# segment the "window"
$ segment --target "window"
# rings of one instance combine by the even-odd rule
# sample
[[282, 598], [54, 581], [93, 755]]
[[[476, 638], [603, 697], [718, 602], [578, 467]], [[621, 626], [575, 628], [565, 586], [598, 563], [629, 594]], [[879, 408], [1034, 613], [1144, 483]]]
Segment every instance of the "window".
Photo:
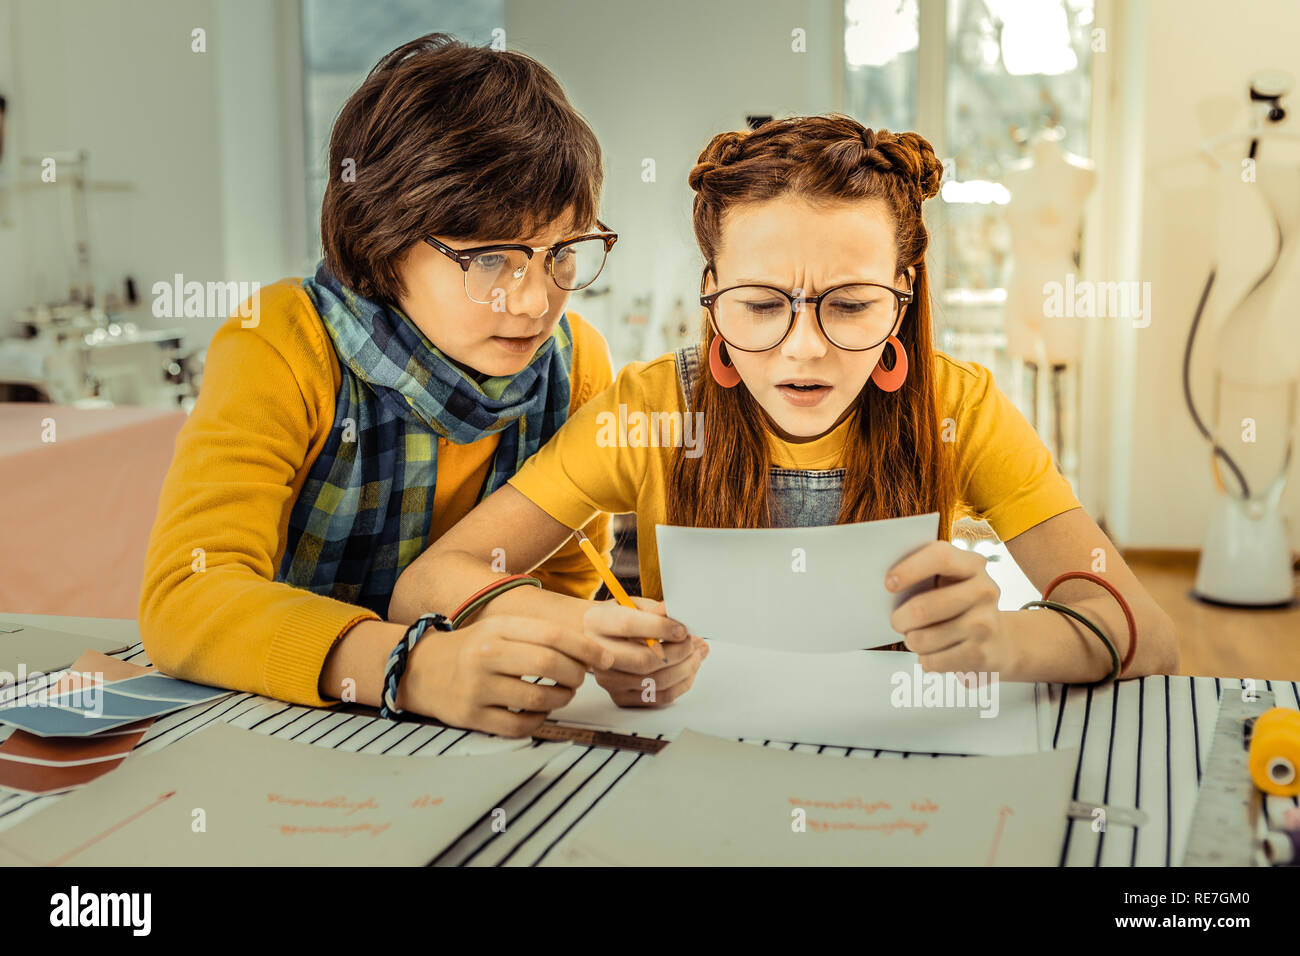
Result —
[[952, 179], [942, 194], [948, 227], [943, 237], [949, 280], [944, 301], [959, 305], [964, 297], [979, 301], [979, 293], [1003, 293], [1010, 270], [1009, 250], [1002, 211], [1010, 197], [1000, 180], [1006, 165], [1022, 159], [1033, 136], [1050, 128], [1063, 134], [1062, 148], [1083, 157], [1089, 156], [1088, 129], [1090, 110], [1090, 29], [1093, 0], [948, 0], [945, 153]]
[[1000, 385], [1038, 429], [1071, 479], [1077, 462], [1077, 368], [1038, 369], [1008, 355], [1005, 327], [1007, 288], [1014, 266], [1006, 212], [1011, 193], [1003, 181], [1010, 166], [1025, 159], [1034, 140], [1045, 134], [1055, 139], [1066, 153], [1089, 157], [1094, 0], [938, 0], [921, 11], [916, 0], [845, 0], [845, 110], [865, 125], [899, 131], [915, 129], [932, 142], [945, 163], [945, 182], [940, 195], [930, 202], [932, 296], [938, 348], [955, 356], [991, 367]]
[[915, 128], [917, 112], [919, 16], [917, 0], [847, 0], [845, 8], [845, 110], [867, 127], [901, 131]]

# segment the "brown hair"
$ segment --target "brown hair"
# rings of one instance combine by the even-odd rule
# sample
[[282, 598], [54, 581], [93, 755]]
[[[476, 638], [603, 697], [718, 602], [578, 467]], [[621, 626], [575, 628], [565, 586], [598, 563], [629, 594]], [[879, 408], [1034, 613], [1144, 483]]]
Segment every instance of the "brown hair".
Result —
[[[321, 233], [326, 265], [343, 284], [363, 296], [393, 301], [404, 291], [396, 267], [402, 253], [429, 233], [463, 239], [527, 237], [572, 210], [575, 230], [587, 229], [596, 219], [602, 182], [601, 153], [594, 133], [568, 101], [556, 78], [542, 65], [524, 54], [466, 45], [445, 34], [432, 33], [402, 45], [382, 58], [344, 105], [333, 127], [329, 149], [329, 174], [321, 212]], [[343, 181], [345, 159], [355, 163], [355, 182]]]
[[[956, 495], [951, 456], [940, 437], [925, 255], [929, 236], [921, 216], [921, 201], [937, 194], [943, 169], [930, 144], [918, 134], [867, 129], [847, 116], [833, 115], [771, 120], [753, 131], [719, 133], [706, 146], [689, 176], [694, 198], [694, 228], [707, 273], [714, 269], [724, 215], [737, 206], [792, 193], [816, 202], [879, 200], [892, 216], [897, 252], [897, 274], [915, 266], [914, 297], [896, 332], [909, 358], [905, 384], [895, 393], [883, 393], [869, 382], [856, 399], [857, 417], [846, 444], [845, 481], [837, 524], [939, 511], [941, 539], [949, 536]], [[680, 447], [674, 454], [668, 478], [667, 522], [686, 526], [755, 528], [773, 525], [768, 487], [770, 457], [759, 405], [745, 387], [726, 389], [716, 384], [705, 365], [695, 379], [690, 408], [703, 412], [705, 455], [689, 459]], [[702, 352], [707, 355], [714, 334], [705, 313]]]

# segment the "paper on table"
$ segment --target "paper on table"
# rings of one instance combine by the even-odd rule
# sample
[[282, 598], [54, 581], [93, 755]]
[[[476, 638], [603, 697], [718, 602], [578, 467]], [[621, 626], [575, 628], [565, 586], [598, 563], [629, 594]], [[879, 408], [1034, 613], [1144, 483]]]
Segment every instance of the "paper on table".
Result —
[[554, 721], [626, 732], [672, 737], [686, 727], [721, 736], [779, 740], [799, 743], [933, 753], [999, 755], [1038, 752], [1037, 684], [990, 681], [984, 684], [985, 706], [981, 706], [979, 691], [960, 688], [950, 674], [923, 675], [914, 653], [871, 650], [834, 654], [800, 654], [711, 642], [709, 656], [700, 667], [691, 690], [664, 708], [619, 708], [593, 679], [585, 681], [569, 704], [551, 713]]
[[113, 682], [108, 688], [117, 694], [131, 696], [150, 700], [175, 701], [191, 704], [206, 702], [230, 692], [224, 689], [179, 679], [155, 672], [150, 672], [139, 676]]
[[1016, 757], [921, 760], [854, 759], [787, 751], [724, 740], [686, 730], [672, 745], [631, 773], [594, 809], [582, 826], [548, 855], [541, 865], [1055, 865], [1058, 861], [1078, 751], [1073, 749]]
[[[0, 787], [27, 793], [54, 793], [82, 786], [116, 768], [146, 733], [154, 719], [150, 718], [124, 725], [100, 735], [82, 738], [42, 737], [15, 729], [0, 745]], [[51, 691], [55, 693], [98, 682], [100, 678], [113, 681], [141, 675], [152, 676], [152, 670], [88, 649], [71, 666], [71, 673], [63, 675]]]
[[714, 529], [656, 525], [656, 531], [662, 587], [667, 614], [701, 637], [757, 647], [816, 652], [837, 652], [888, 645], [903, 638], [889, 626], [890, 612], [907, 598], [933, 586], [931, 578], [895, 595], [883, 587], [887, 570], [904, 557], [937, 539], [938, 513], [893, 519], [818, 527], [747, 529]]
[[[232, 691], [167, 678], [161, 675], [146, 674], [151, 683], [137, 684], [134, 679], [121, 682], [124, 687], [136, 689], [134, 693], [118, 693], [115, 683], [84, 685], [63, 694], [48, 694], [25, 698], [23, 702], [0, 707], [0, 722], [40, 736], [61, 736], [84, 737], [121, 727], [144, 718], [155, 717], [231, 695]], [[137, 696], [141, 693], [154, 693], [169, 681], [175, 684], [177, 697], [184, 695], [185, 699]]]
[[[360, 754], [274, 738], [216, 722], [154, 753], [131, 757], [119, 768], [0, 835], [0, 859], [6, 852], [39, 864], [205, 866], [328, 865], [422, 865], [432, 859], [474, 824], [497, 801], [523, 783], [569, 745], [549, 744], [494, 756], [391, 756]], [[193, 832], [194, 810], [203, 809], [206, 832]]]
[[[0, 709], [0, 723], [43, 737], [87, 737], [107, 731], [121, 728], [139, 721], [142, 716], [122, 716], [96, 715], [86, 710], [48, 705], [15, 705]], [[186, 706], [172, 702], [169, 709], [179, 709]]]

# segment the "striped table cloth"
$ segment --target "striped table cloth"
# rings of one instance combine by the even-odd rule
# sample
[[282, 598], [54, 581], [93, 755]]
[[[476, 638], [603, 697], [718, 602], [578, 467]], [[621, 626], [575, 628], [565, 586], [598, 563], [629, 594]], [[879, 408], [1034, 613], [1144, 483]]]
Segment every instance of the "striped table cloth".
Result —
[[[1112, 824], [1103, 832], [1094, 832], [1091, 819], [1071, 820], [1063, 835], [1059, 862], [1069, 866], [1170, 866], [1181, 862], [1222, 694], [1240, 693], [1241, 681], [1230, 679], [1154, 676], [1097, 689], [1049, 685], [1053, 748], [1081, 748], [1072, 793], [1076, 800], [1144, 810], [1148, 819], [1139, 829]], [[434, 725], [292, 705], [245, 693], [158, 718], [136, 748], [142, 754], [163, 747], [214, 721], [319, 746], [373, 754], [458, 754], [517, 748], [520, 742]], [[536, 865], [616, 786], [643, 755], [575, 745], [503, 801], [507, 829], [493, 833], [487, 806], [482, 820], [430, 863], [434, 865]], [[965, 759], [946, 755], [865, 750], [751, 739], [752, 744], [859, 759]], [[0, 796], [0, 830], [15, 825], [60, 796], [35, 797], [4, 790]], [[1276, 705], [1300, 710], [1300, 694], [1296, 682], [1256, 682], [1274, 693]], [[1296, 798], [1267, 798], [1267, 818], [1275, 823], [1285, 810], [1300, 803]], [[136, 664], [149, 663], [139, 643], [117, 656]]]

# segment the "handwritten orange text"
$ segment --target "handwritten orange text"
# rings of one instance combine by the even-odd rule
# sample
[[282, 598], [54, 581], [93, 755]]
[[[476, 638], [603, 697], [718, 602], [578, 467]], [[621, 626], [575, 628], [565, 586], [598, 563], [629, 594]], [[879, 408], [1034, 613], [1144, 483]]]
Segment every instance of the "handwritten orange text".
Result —
[[371, 836], [377, 836], [391, 827], [391, 823], [375, 824], [365, 823], [346, 826], [310, 826], [302, 827], [289, 824], [277, 824], [282, 835], [289, 835], [313, 833], [327, 833], [348, 836], [355, 832], [370, 832]]
[[792, 805], [799, 806], [814, 807], [824, 809], [844, 809], [861, 810], [867, 813], [872, 813], [881, 809], [891, 809], [889, 802], [879, 801], [872, 803], [866, 803], [860, 797], [855, 797], [837, 801], [813, 800], [789, 796], [788, 800]]
[[918, 837], [930, 825], [926, 822], [915, 823], [900, 818], [891, 822], [873, 823], [833, 822], [810, 819], [806, 822], [808, 829], [814, 832], [827, 832], [833, 830], [855, 830], [878, 831], [892, 833], [901, 830], [910, 830]]
[[358, 810], [365, 809], [378, 809], [379, 805], [373, 796], [369, 797], [363, 801], [351, 801], [342, 796], [333, 797], [322, 800], [290, 797], [273, 793], [267, 793], [268, 801], [276, 805], [345, 810], [349, 816]]

